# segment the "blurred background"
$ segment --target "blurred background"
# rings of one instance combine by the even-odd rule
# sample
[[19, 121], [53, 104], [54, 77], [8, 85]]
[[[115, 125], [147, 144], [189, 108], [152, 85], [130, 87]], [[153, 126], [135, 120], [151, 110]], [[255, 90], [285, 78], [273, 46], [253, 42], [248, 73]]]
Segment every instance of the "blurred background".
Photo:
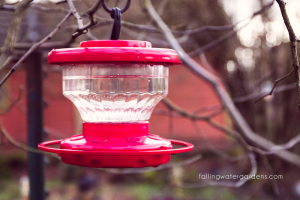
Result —
[[[279, 82], [272, 96], [263, 97], [260, 101], [254, 102], [271, 90], [276, 80], [290, 73], [293, 69], [288, 33], [283, 22], [278, 3], [268, 0], [152, 0], [153, 5], [170, 29], [179, 32], [175, 36], [186, 52], [209, 72], [219, 77], [231, 97], [251, 128], [265, 138], [277, 144], [283, 144], [300, 133], [300, 116], [297, 107], [297, 97], [293, 75]], [[206, 180], [199, 180], [199, 173], [203, 174], [208, 173], [218, 175], [227, 174], [240, 175], [250, 173], [251, 166], [242, 147], [234, 140], [204, 121], [195, 122], [170, 110], [161, 102], [156, 107], [150, 120], [150, 132], [164, 137], [192, 142], [195, 146], [193, 151], [172, 157], [171, 163], [193, 159], [185, 164], [164, 169], [148, 171], [128, 170], [130, 171], [97, 169], [68, 166], [48, 156], [44, 156], [46, 199], [53, 200], [101, 200], [119, 199], [130, 200], [229, 199], [249, 200], [254, 199], [300, 199], [300, 173], [299, 168], [272, 155], [264, 155], [256, 154], [259, 175], [284, 175], [282, 180], [251, 180], [239, 187], [201, 187], [194, 189], [187, 189], [176, 187], [176, 183], [195, 183]], [[75, 18], [71, 16], [56, 34], [48, 42], [48, 46], [39, 48], [43, 71], [44, 139], [49, 140], [66, 138], [81, 133], [81, 118], [76, 108], [62, 93], [62, 70], [60, 66], [48, 65], [47, 54], [52, 48], [71, 47], [78, 47], [81, 41], [92, 40], [109, 40], [112, 28], [110, 17], [102, 8], [95, 13], [99, 23], [90, 29], [88, 34], [80, 35], [75, 41], [69, 42], [77, 26]], [[222, 112], [222, 104], [211, 86], [187, 69], [185, 65], [170, 67], [168, 98], [181, 107], [196, 114], [207, 115], [218, 113], [212, 118], [218, 123], [232, 129], [236, 128], [226, 111]], [[25, 54], [29, 47], [42, 39], [52, 31], [68, 12], [69, 8], [68, 3], [46, 0], [34, 0], [22, 16], [15, 40], [14, 49], [1, 72], [1, 78]], [[1, 124], [16, 141], [27, 145], [27, 102], [24, 96], [10, 108], [11, 103], [20, 97], [20, 86], [24, 95], [27, 91], [26, 82], [26, 68], [36, 57], [28, 57], [0, 89]], [[28, 199], [29, 186], [27, 153], [13, 145], [2, 135], [0, 135], [0, 200]], [[157, 27], [147, 12], [142, 1], [132, 0], [130, 9], [122, 15], [123, 22], [120, 39], [129, 40], [145, 40], [151, 42], [153, 47], [171, 48], [162, 33], [140, 30], [131, 24]], [[286, 0], [286, 8], [296, 35], [300, 37], [300, 2], [296, 0]], [[3, 46], [14, 12], [2, 6], [0, 10], [0, 45]], [[84, 14], [95, 2], [95, 0], [73, 1], [78, 12], [82, 14], [84, 23], [89, 21], [88, 16]], [[222, 28], [190, 34], [186, 30], [194, 30], [206, 26], [214, 26]], [[107, 5], [123, 7], [125, 0], [110, 0]], [[13, 6], [19, 3], [14, 0], [1, 0], [0, 5]], [[300, 153], [300, 145], [295, 145], [290, 150], [296, 154]], [[254, 13], [269, 4], [261, 13], [253, 16]]]

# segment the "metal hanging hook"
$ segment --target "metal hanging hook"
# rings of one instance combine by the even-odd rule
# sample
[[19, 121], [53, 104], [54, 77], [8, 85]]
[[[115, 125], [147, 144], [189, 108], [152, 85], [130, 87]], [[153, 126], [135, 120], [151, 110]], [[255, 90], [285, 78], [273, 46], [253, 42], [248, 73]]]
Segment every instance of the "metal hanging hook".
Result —
[[105, 0], [103, 0], [102, 3], [104, 9], [111, 15], [112, 19], [114, 19], [114, 23], [112, 32], [111, 36], [111, 40], [118, 40], [120, 35], [121, 27], [121, 13], [124, 13], [129, 7], [131, 3], [131, 0], [127, 0], [127, 3], [124, 8], [120, 9], [117, 7], [111, 9], [106, 5]]
[[[121, 13], [123, 13], [128, 10], [129, 6], [130, 8], [131, 0], [127, 0], [127, 3], [124, 8], [120, 9]], [[108, 13], [112, 13], [114, 11], [108, 7], [105, 2], [105, 0], [103, 0], [102, 3], [103, 7]]]

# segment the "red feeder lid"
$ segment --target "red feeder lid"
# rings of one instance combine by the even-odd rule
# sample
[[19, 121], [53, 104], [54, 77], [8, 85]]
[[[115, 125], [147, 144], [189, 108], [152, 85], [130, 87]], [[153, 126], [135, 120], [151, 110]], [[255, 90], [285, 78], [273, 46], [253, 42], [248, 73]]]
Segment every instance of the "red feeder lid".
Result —
[[146, 63], [175, 64], [180, 64], [182, 63], [178, 55], [175, 51], [171, 49], [159, 48], [153, 48], [150, 42], [134, 40], [105, 40], [101, 41], [82, 41], [79, 48], [53, 49], [48, 55], [48, 62], [51, 64], [76, 63], [101, 62], [119, 62], [142, 63]]

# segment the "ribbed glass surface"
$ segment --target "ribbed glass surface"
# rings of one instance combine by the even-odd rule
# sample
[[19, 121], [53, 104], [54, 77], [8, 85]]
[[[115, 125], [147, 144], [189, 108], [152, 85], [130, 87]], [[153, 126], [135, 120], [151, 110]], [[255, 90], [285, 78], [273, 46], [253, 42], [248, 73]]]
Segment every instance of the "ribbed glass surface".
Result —
[[101, 64], [76, 64], [64, 66], [63, 73], [63, 94], [75, 104], [79, 111], [84, 122], [133, 122], [144, 121], [149, 119], [154, 108], [159, 101], [167, 95], [168, 91], [168, 66], [156, 65], [134, 64], [129, 65]]

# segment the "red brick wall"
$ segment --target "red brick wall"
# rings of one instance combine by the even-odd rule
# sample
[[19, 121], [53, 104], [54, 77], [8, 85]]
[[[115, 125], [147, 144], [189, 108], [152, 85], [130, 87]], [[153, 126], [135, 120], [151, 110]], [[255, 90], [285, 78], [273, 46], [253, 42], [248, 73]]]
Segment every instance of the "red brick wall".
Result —
[[[216, 95], [208, 84], [195, 75], [183, 66], [171, 66], [169, 72], [170, 72], [169, 85], [169, 93], [167, 97], [179, 106], [191, 112], [206, 106], [217, 105], [220, 103]], [[169, 133], [169, 121], [168, 117], [164, 116], [152, 115], [150, 122], [150, 129], [153, 134], [158, 134], [164, 136], [168, 136], [172, 137], [171, 133], [173, 133], [174, 138], [199, 138], [199, 136], [192, 125], [191, 120], [184, 118], [173, 118], [173, 132]], [[211, 127], [207, 123], [203, 122], [198, 122], [199, 126], [206, 135], [212, 139], [220, 139], [223, 135], [218, 131]], [[224, 115], [223, 114], [214, 118], [218, 123], [225, 124]], [[156, 108], [165, 108], [161, 102]]]
[[[71, 102], [62, 95], [62, 78], [60, 73], [56, 72], [48, 72], [47, 76], [44, 80], [44, 97], [48, 102], [48, 106], [45, 110], [44, 122], [46, 127], [52, 130], [55, 135], [63, 138], [74, 134], [78, 134], [78, 124], [78, 120], [76, 116], [76, 109]], [[194, 111], [205, 106], [220, 104], [216, 95], [208, 84], [194, 75], [183, 66], [170, 66], [169, 92], [168, 97], [175, 103], [184, 108], [190, 111]], [[169, 128], [170, 120], [168, 116], [164, 116], [153, 114], [150, 120], [150, 130], [152, 134], [157, 134], [166, 137], [186, 139], [190, 140], [199, 138], [189, 119], [173, 117], [173, 130], [171, 133]], [[8, 113], [2, 116], [1, 119], [5, 127], [14, 138], [22, 142], [26, 142], [27, 129], [26, 126], [26, 98], [24, 97], [21, 101], [19, 106], [14, 108]], [[8, 91], [11, 92], [12, 96], [17, 97], [20, 84], [21, 85], [26, 86], [25, 77], [25, 70], [17, 70], [9, 80], [6, 86]], [[212, 139], [220, 139], [224, 136], [219, 132], [204, 122], [197, 122], [205, 134]], [[225, 124], [225, 120], [224, 115], [220, 115], [215, 118], [219, 123]], [[161, 102], [156, 108], [167, 109]], [[51, 135], [47, 140], [57, 138]], [[18, 107], [25, 111], [22, 112]]]

